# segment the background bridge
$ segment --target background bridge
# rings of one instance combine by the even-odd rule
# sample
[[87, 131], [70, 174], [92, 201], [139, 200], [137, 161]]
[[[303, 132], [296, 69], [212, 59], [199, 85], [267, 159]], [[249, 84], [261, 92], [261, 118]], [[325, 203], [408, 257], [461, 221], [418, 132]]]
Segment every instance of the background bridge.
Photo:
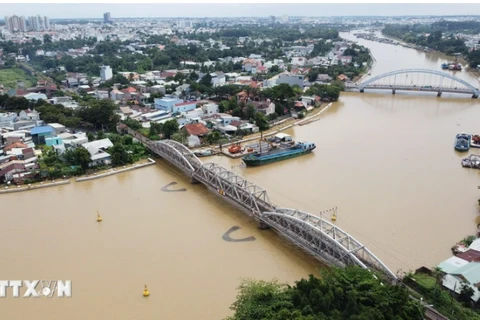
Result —
[[233, 172], [226, 169], [214, 163], [203, 163], [187, 148], [181, 144], [171, 140], [153, 141], [148, 139], [130, 128], [126, 128], [127, 132], [143, 143], [153, 152], [178, 168], [192, 179], [192, 183], [201, 183], [227, 201], [240, 208], [260, 223], [260, 228], [266, 228], [271, 227], [288, 240], [298, 246], [326, 264], [344, 267], [350, 265], [357, 265], [363, 268], [378, 272], [384, 278], [393, 282], [397, 281], [396, 275], [371, 252], [363, 245], [347, 233], [333, 224], [321, 218], [305, 212], [293, 209], [279, 208], [269, 200], [267, 191]]
[[357, 84], [346, 84], [346, 90], [363, 92], [367, 89], [382, 89], [391, 90], [394, 95], [396, 90], [411, 91], [436, 92], [437, 96], [441, 96], [443, 92], [452, 93], [471, 94], [473, 98], [478, 98], [480, 93], [479, 89], [466, 81], [448, 73], [435, 70], [425, 69], [403, 69], [382, 74], [371, 78]]

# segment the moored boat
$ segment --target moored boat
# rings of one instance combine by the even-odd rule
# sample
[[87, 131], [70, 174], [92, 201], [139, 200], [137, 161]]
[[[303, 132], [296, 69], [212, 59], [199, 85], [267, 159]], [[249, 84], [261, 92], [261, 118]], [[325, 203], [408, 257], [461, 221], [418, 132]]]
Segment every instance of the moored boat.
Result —
[[456, 151], [464, 152], [468, 151], [470, 147], [470, 143], [471, 135], [464, 133], [460, 133], [456, 135], [455, 144], [454, 146]]
[[480, 135], [473, 135], [470, 142], [470, 147], [480, 148]]
[[215, 150], [211, 149], [205, 149], [207, 150], [203, 150], [194, 152], [194, 154], [198, 157], [204, 157], [216, 155], [218, 153]]
[[443, 63], [441, 66], [442, 69], [449, 69], [449, 65], [447, 63]]
[[231, 146], [228, 149], [229, 153], [234, 154], [235, 154], [241, 151], [241, 146], [239, 144], [235, 144]]
[[471, 154], [469, 157], [462, 159], [462, 167], [480, 169], [480, 155]]
[[263, 153], [257, 153], [244, 156], [242, 159], [246, 166], [259, 166], [280, 161], [299, 156], [307, 154], [313, 151], [316, 147], [314, 143], [303, 142], [299, 142], [289, 147], [273, 149], [270, 151]]

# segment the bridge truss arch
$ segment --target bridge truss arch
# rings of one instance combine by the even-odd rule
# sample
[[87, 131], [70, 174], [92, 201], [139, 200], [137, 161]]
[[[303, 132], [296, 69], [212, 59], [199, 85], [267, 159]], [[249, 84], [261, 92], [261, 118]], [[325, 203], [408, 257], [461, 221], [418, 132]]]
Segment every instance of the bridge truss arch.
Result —
[[233, 172], [226, 169], [214, 163], [205, 163], [195, 173], [193, 178], [207, 186], [211, 189], [245, 210], [254, 218], [258, 220], [262, 211], [273, 210], [273, 206], [270, 202], [267, 191]]
[[192, 176], [197, 169], [202, 165], [202, 162], [187, 148], [181, 144], [173, 140], [164, 140], [160, 141], [148, 141], [148, 147], [159, 155], [178, 167], [188, 175]]
[[427, 74], [431, 74], [450, 79], [454, 81], [463, 85], [472, 91], [472, 93], [478, 96], [480, 94], [480, 90], [464, 80], [445, 72], [441, 72], [436, 70], [424, 69], [400, 69], [402, 70], [391, 71], [371, 78], [359, 84], [358, 87], [361, 90], [377, 81], [377, 80], [400, 74], [419, 73]]
[[285, 208], [276, 208], [275, 211], [267, 212], [263, 212], [260, 217], [261, 221], [278, 231], [282, 235], [286, 237], [292, 242], [321, 260], [332, 265], [340, 266], [357, 265], [365, 269], [378, 271], [393, 282], [397, 281], [397, 276], [370, 251], [362, 244], [343, 230], [331, 223], [321, 218], [305, 212], [293, 209]]

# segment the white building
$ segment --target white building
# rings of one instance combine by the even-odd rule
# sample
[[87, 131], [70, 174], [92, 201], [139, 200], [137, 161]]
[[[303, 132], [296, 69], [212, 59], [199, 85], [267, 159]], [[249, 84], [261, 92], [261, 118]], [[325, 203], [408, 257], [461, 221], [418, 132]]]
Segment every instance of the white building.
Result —
[[100, 76], [102, 81], [106, 81], [112, 78], [113, 77], [113, 73], [111, 67], [109, 66], [100, 66]]

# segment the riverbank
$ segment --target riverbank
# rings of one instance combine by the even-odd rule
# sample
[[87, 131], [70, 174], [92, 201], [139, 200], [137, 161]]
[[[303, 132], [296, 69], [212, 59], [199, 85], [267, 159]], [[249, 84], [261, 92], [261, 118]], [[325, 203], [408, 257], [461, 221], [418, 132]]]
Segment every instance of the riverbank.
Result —
[[[131, 165], [125, 166], [121, 169], [117, 168], [113, 168], [106, 170], [94, 173], [90, 175], [86, 175], [75, 178], [74, 182], [81, 182], [105, 177], [136, 169], [137, 169], [152, 165], [156, 163], [154, 159], [148, 158], [139, 161]], [[60, 180], [44, 181], [30, 184], [26, 185], [10, 186], [6, 186], [0, 190], [0, 194], [19, 192], [24, 191], [35, 190], [44, 188], [65, 185], [71, 183], [71, 179]]]
[[[296, 119], [292, 117], [282, 120], [272, 125], [270, 129], [263, 132], [263, 137], [268, 137], [284, 131], [297, 125], [302, 125], [302, 123], [315, 118], [322, 114], [325, 111], [333, 104], [330, 103], [324, 107], [321, 107], [312, 111], [310, 115], [300, 120]], [[246, 137], [242, 139], [233, 142], [225, 143], [227, 144], [222, 144], [222, 148], [230, 146], [234, 144], [242, 143], [260, 139], [261, 135], [257, 133], [246, 136]], [[211, 146], [210, 148], [219, 149], [219, 146]]]
[[92, 180], [113, 175], [132, 170], [144, 167], [155, 164], [156, 163], [153, 159], [149, 158], [147, 159], [141, 160], [135, 163], [128, 166], [124, 166], [120, 169], [116, 168], [112, 168], [104, 171], [96, 172], [91, 175], [86, 175], [75, 179], [76, 182], [80, 182]]
[[52, 180], [54, 181], [48, 181], [36, 183], [25, 185], [19, 186], [21, 185], [15, 186], [7, 186], [3, 188], [5, 189], [0, 190], [0, 194], [7, 193], [19, 192], [21, 191], [34, 190], [49, 187], [58, 186], [68, 184], [71, 182], [68, 178], [67, 180], [58, 181]]

